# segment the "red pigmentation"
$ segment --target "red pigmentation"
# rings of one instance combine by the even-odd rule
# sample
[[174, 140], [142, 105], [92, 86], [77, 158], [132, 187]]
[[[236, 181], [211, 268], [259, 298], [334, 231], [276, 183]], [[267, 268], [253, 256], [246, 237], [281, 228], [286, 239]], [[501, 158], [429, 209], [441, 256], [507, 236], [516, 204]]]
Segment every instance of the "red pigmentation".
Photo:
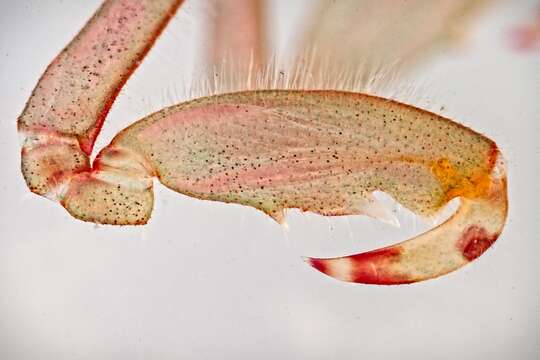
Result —
[[415, 281], [402, 274], [394, 273], [390, 268], [392, 263], [399, 261], [401, 253], [400, 249], [396, 247], [392, 247], [390, 248], [384, 248], [356, 255], [350, 257], [351, 261], [352, 281], [356, 283], [372, 284], [389, 285], [410, 283]]
[[[348, 257], [349, 262], [342, 262], [346, 258], [323, 259], [308, 259], [308, 263], [316, 269], [325, 274], [339, 279], [356, 283], [387, 285], [407, 284], [416, 281], [403, 274], [393, 272], [391, 268], [392, 264], [400, 260], [401, 250], [395, 247], [380, 249]], [[348, 273], [348, 276], [342, 276]]]
[[483, 227], [476, 225], [470, 225], [462, 234], [460, 238], [457, 243], [458, 248], [466, 259], [470, 261], [474, 260], [482, 254], [494, 243], [498, 236], [498, 234], [489, 234]]
[[310, 257], [307, 261], [312, 267], [323, 273], [327, 274], [327, 267], [324, 259], [311, 259]]

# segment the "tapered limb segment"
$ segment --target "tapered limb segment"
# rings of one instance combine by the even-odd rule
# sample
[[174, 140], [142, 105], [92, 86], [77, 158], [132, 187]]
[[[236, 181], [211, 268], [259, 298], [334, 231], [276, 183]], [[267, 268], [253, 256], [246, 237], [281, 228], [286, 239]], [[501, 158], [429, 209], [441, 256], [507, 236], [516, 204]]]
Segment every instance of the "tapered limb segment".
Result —
[[92, 151], [93, 145], [108, 112], [121, 88], [149, 50], [182, 1], [178, 0], [107, 0], [103, 4], [75, 38], [51, 63], [39, 81], [18, 121], [18, 130], [22, 137], [22, 171], [29, 188], [36, 193], [60, 200], [73, 175], [90, 171], [88, 158]]

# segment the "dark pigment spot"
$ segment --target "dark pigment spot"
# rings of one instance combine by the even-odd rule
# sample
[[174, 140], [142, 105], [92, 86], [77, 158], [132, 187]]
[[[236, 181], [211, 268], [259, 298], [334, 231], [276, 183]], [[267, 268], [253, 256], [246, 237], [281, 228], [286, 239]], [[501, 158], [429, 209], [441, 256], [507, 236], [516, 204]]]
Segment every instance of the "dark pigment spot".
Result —
[[483, 227], [476, 225], [470, 225], [462, 234], [460, 238], [457, 243], [458, 248], [466, 259], [470, 261], [474, 260], [487, 250], [495, 241], [498, 237], [499, 234], [489, 234]]

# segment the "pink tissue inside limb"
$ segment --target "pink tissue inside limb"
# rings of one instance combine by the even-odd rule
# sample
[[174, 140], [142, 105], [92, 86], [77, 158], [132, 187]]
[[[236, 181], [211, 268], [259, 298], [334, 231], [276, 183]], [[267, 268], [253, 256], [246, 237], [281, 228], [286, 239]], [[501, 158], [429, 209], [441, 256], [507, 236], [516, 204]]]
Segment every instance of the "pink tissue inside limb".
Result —
[[[364, 157], [368, 150], [357, 144], [354, 152], [348, 151], [344, 145], [336, 143], [337, 139], [328, 134], [324, 135], [324, 139], [308, 128], [296, 128], [284, 118], [280, 118], [277, 114], [262, 107], [251, 105], [210, 105], [173, 114], [144, 130], [139, 136], [144, 142], [161, 143], [167, 148], [167, 133], [185, 133], [197, 123], [208, 129], [217, 129], [221, 135], [217, 135], [213, 150], [219, 154], [220, 139], [231, 144], [229, 148], [234, 149], [234, 155], [225, 155], [225, 159], [248, 157], [252, 159], [252, 167], [229, 168], [226, 172], [219, 170], [220, 166], [211, 166], [205, 170], [213, 174], [195, 182], [181, 179], [176, 183], [176, 188], [189, 188], [196, 192], [220, 191], [226, 192], [240, 181], [245, 188], [258, 188], [262, 186], [283, 186], [289, 184], [328, 179], [342, 173], [366, 173], [370, 171], [374, 161], [390, 161], [385, 155], [372, 157], [370, 161]], [[237, 141], [227, 138], [227, 133], [236, 133], [242, 141]], [[388, 165], [396, 169], [400, 166], [395, 157], [396, 164]], [[210, 135], [201, 133], [202, 140]], [[240, 129], [244, 129], [246, 133], [242, 135]], [[197, 135], [190, 135], [193, 139]]]
[[[153, 165], [162, 183], [177, 191], [201, 198], [242, 203], [274, 212], [291, 206], [323, 213], [358, 213], [358, 206], [374, 189], [388, 192], [404, 205], [423, 214], [433, 213], [448, 201], [449, 189], [459, 188], [468, 177], [490, 171], [486, 159], [493, 143], [470, 130], [435, 115], [397, 103], [365, 95], [327, 91], [268, 91], [227, 94], [196, 101], [167, 109], [138, 123], [115, 140], [118, 144], [135, 143]], [[443, 158], [452, 170], [452, 176], [441, 182], [446, 173], [433, 167]], [[460, 192], [455, 189], [452, 196], [458, 196]]]
[[103, 122], [119, 91], [145, 55], [180, 4], [180, 0], [114, 0], [105, 2], [102, 6], [70, 44], [65, 48], [49, 66], [40, 80], [19, 120], [19, 129], [26, 131], [36, 131], [45, 130], [78, 137], [83, 151], [89, 155]]

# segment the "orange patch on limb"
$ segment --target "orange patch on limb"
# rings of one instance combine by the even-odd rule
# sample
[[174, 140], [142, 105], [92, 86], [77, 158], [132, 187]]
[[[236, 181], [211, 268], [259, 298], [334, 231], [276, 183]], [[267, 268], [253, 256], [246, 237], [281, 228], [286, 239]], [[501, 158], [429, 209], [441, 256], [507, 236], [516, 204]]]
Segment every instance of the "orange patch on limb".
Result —
[[490, 189], [492, 182], [490, 174], [493, 167], [491, 163], [491, 150], [488, 159], [489, 163], [487, 169], [478, 169], [470, 177], [462, 177], [448, 159], [444, 158], [438, 160], [431, 166], [431, 170], [441, 185], [445, 193], [444, 204], [456, 197], [463, 196], [469, 198], [479, 198], [484, 196]]

